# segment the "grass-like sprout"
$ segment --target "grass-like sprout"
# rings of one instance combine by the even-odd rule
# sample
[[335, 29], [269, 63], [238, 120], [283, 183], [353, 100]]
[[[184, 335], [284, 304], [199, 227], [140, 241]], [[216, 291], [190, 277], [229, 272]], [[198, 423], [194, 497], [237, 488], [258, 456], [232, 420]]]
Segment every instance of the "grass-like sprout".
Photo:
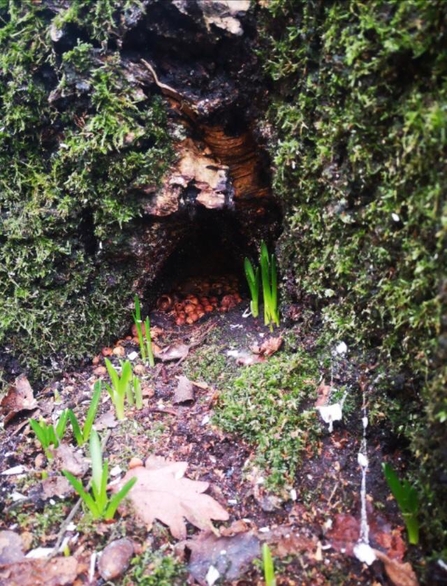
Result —
[[68, 417], [72, 426], [74, 436], [78, 446], [82, 446], [89, 439], [93, 424], [98, 408], [102, 388], [101, 381], [97, 381], [94, 386], [93, 394], [84, 424], [81, 429], [81, 427], [77, 418], [71, 409], [68, 410]]
[[270, 255], [264, 241], [261, 244], [260, 262], [262, 285], [264, 308], [264, 321], [265, 325], [269, 325], [271, 332], [273, 329], [273, 324], [279, 326], [278, 290], [277, 278], [276, 261], [274, 255]]
[[116, 410], [117, 419], [121, 420], [125, 418], [124, 407], [124, 403], [126, 396], [128, 399], [131, 392], [130, 387], [133, 375], [131, 363], [127, 360], [122, 364], [121, 377], [110, 361], [106, 357], [105, 361], [106, 367], [112, 383], [112, 385], [106, 384], [106, 388], [111, 398]]
[[29, 423], [44, 450], [47, 457], [51, 459], [52, 455], [48, 448], [52, 445], [57, 449], [65, 432], [68, 416], [69, 416], [67, 408], [62, 413], [58, 421], [55, 425], [51, 424], [48, 424], [42, 419], [38, 421], [37, 420], [29, 419]]
[[148, 362], [151, 367], [155, 366], [155, 361], [152, 348], [152, 344], [150, 328], [150, 320], [148, 315], [144, 323], [145, 332], [145, 336], [143, 335], [143, 331], [141, 315], [141, 309], [138, 296], [135, 296], [134, 301], [135, 305], [134, 322], [136, 326], [140, 349], [141, 357], [144, 362]]
[[108, 465], [107, 461], [103, 462], [100, 440], [96, 430], [92, 430], [90, 437], [90, 454], [92, 466], [92, 470], [91, 491], [85, 490], [80, 480], [75, 477], [69, 472], [65, 470], [63, 473], [72, 486], [89, 510], [94, 520], [103, 519], [108, 520], [113, 518], [120, 503], [127, 495], [137, 480], [135, 477], [130, 480], [113, 497], [109, 498], [107, 494], [108, 475]]
[[268, 545], [265, 542], [262, 547], [263, 567], [264, 571], [264, 575], [266, 586], [276, 586], [276, 581], [273, 561], [271, 553]]
[[417, 516], [419, 509], [419, 499], [415, 487], [410, 484], [408, 480], [400, 481], [394, 469], [387, 463], [383, 463], [382, 466], [387, 483], [401, 511], [407, 531], [410, 544], [417, 545], [419, 541], [419, 523]]
[[247, 281], [250, 291], [251, 299], [250, 306], [250, 310], [254, 318], [258, 317], [259, 313], [259, 302], [260, 276], [259, 267], [254, 268], [252, 262], [247, 258], [245, 258], [244, 265], [245, 273]]

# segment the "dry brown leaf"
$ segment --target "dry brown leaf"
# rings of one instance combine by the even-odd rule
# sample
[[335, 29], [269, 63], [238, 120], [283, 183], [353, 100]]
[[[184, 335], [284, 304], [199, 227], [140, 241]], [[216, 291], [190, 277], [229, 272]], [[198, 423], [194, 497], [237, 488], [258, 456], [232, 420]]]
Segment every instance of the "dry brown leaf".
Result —
[[180, 376], [177, 387], [174, 394], [173, 403], [178, 404], [183, 403], [194, 400], [194, 394], [193, 383], [185, 376]]
[[62, 470], [66, 470], [77, 477], [82, 477], [86, 472], [89, 466], [85, 458], [83, 457], [81, 452], [76, 450], [73, 446], [62, 443], [59, 447], [52, 450], [55, 458], [54, 464], [56, 469]]
[[283, 337], [271, 337], [266, 340], [260, 345], [255, 345], [251, 347], [251, 351], [261, 356], [268, 357], [272, 355], [278, 351], [281, 347], [283, 343]]
[[164, 362], [175, 360], [184, 360], [187, 356], [190, 350], [190, 346], [181, 343], [179, 344], [172, 344], [166, 347], [159, 351], [154, 349], [154, 353], [155, 357]]
[[332, 389], [331, 385], [327, 385], [326, 386], [324, 378], [323, 380], [316, 389], [318, 397], [316, 402], [315, 403], [315, 407], [322, 406], [326, 405], [327, 402]]
[[61, 557], [63, 558], [43, 559], [26, 559], [10, 564], [0, 565], [0, 586], [72, 586], [78, 574], [78, 561], [73, 557]]
[[410, 564], [408, 563], [402, 563], [395, 560], [391, 559], [384, 553], [374, 549], [373, 551], [378, 559], [383, 562], [387, 574], [389, 578], [395, 586], [418, 586], [418, 580]]
[[245, 366], [250, 366], [254, 364], [261, 363], [265, 361], [265, 359], [263, 356], [256, 354], [251, 354], [247, 353], [242, 353], [237, 357], [236, 362], [238, 365]]
[[14, 384], [10, 386], [6, 395], [2, 400], [0, 404], [0, 411], [4, 416], [4, 425], [6, 426], [16, 415], [22, 411], [27, 411], [36, 409], [38, 405], [33, 395], [33, 391], [29, 382], [25, 375], [20, 375], [16, 380]]
[[41, 486], [42, 490], [41, 497], [43, 500], [47, 500], [56, 496], [61, 497], [65, 496], [73, 492], [73, 490], [70, 484], [64, 476], [58, 475], [56, 476], [52, 476], [45, 479], [41, 482]]
[[131, 478], [136, 477], [137, 482], [128, 495], [138, 516], [150, 528], [156, 518], [168, 526], [173, 536], [179, 539], [185, 539], [186, 535], [185, 518], [191, 523], [202, 530], [215, 530], [210, 519], [226, 521], [229, 517], [228, 512], [216, 501], [208, 495], [203, 494], [209, 486], [209, 482], [194, 481], [183, 477], [187, 467], [187, 462], [173, 462], [167, 461], [163, 458], [149, 457], [146, 461], [145, 467], [137, 467], [128, 471], [120, 483], [114, 487], [115, 492]]
[[119, 421], [116, 419], [114, 410], [110, 410], [101, 415], [95, 422], [95, 428], [98, 432], [104, 429], [113, 428], [117, 427], [119, 425]]

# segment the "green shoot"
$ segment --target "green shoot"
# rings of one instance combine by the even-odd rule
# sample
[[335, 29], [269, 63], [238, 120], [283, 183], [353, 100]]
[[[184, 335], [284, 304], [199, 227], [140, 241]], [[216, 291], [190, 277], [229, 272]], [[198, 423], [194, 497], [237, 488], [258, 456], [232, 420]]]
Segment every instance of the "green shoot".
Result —
[[264, 321], [265, 325], [269, 325], [271, 332], [273, 329], [273, 324], [279, 326], [278, 290], [276, 264], [274, 255], [269, 254], [265, 242], [261, 242], [261, 248], [260, 261], [262, 285], [264, 305]]
[[244, 265], [246, 278], [250, 291], [251, 299], [250, 306], [250, 310], [254, 318], [258, 317], [259, 313], [259, 287], [260, 283], [259, 274], [259, 267], [254, 268], [251, 262], [248, 258], [245, 258]]
[[99, 403], [101, 391], [101, 381], [97, 381], [95, 384], [91, 401], [83, 427], [81, 428], [74, 412], [70, 408], [68, 411], [68, 417], [72, 426], [74, 436], [79, 447], [82, 446], [89, 438], [92, 427], [97, 411]]
[[267, 544], [265, 542], [262, 547], [263, 566], [264, 570], [264, 575], [266, 586], [276, 586], [276, 582], [273, 561], [270, 550]]
[[381, 463], [387, 483], [393, 495], [397, 502], [403, 517], [407, 531], [410, 544], [417, 545], [419, 541], [419, 523], [417, 516], [419, 509], [419, 501], [416, 489], [406, 480], [400, 481], [396, 473], [388, 463]]
[[137, 335], [139, 342], [141, 357], [144, 363], [148, 361], [151, 367], [155, 366], [155, 361], [153, 353], [150, 329], [150, 321], [148, 316], [144, 323], [146, 341], [144, 338], [142, 324], [140, 303], [137, 295], [134, 299], [135, 305], [134, 322], [137, 329]]
[[125, 396], [129, 397], [129, 387], [133, 376], [131, 364], [127, 359], [122, 366], [121, 378], [118, 373], [110, 361], [106, 357], [105, 362], [112, 384], [112, 386], [106, 384], [106, 388], [110, 396], [115, 407], [117, 417], [120, 421], [125, 418], [124, 409]]
[[101, 446], [99, 438], [96, 430], [92, 430], [90, 437], [90, 454], [92, 465], [92, 471], [91, 492], [87, 492], [80, 481], [66, 470], [62, 472], [87, 507], [91, 514], [94, 520], [102, 519], [109, 520], [113, 518], [119, 505], [134, 485], [137, 479], [133, 478], [126, 483], [113, 497], [109, 498], [107, 494], [108, 474], [108, 464], [106, 460], [103, 464]]
[[140, 379], [139, 381], [138, 377], [134, 376], [133, 381], [133, 394], [135, 398], [135, 402], [137, 410], [138, 409], [142, 409], [143, 405], [142, 397], [141, 384]]
[[48, 458], [52, 457], [51, 453], [48, 448], [52, 445], [57, 448], [65, 432], [68, 415], [68, 410], [64, 410], [61, 415], [56, 425], [48, 424], [42, 419], [40, 421], [29, 419], [29, 423], [35, 434], [38, 440], [41, 444]]
[[148, 358], [149, 364], [152, 367], [156, 366], [155, 365], [155, 359], [153, 354], [152, 345], [150, 326], [150, 321], [149, 316], [147, 316], [145, 322], [146, 344], [146, 354]]

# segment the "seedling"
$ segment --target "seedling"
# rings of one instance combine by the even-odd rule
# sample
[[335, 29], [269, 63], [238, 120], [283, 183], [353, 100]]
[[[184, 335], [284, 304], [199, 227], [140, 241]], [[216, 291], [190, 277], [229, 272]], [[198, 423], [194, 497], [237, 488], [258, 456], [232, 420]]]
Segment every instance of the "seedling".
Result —
[[407, 531], [410, 544], [417, 545], [419, 541], [419, 523], [417, 516], [419, 509], [419, 501], [417, 492], [414, 486], [410, 485], [409, 480], [400, 481], [396, 473], [388, 463], [381, 463], [387, 483], [393, 495], [397, 502], [403, 517]]
[[56, 425], [48, 424], [42, 419], [40, 421], [29, 419], [29, 423], [35, 434], [45, 451], [48, 458], [52, 457], [51, 453], [48, 448], [52, 445], [57, 448], [65, 432], [68, 415], [68, 410], [64, 410], [61, 415]]
[[101, 446], [98, 434], [96, 430], [92, 430], [90, 437], [90, 454], [92, 466], [91, 492], [87, 492], [80, 481], [69, 472], [65, 470], [62, 472], [89, 510], [94, 520], [102, 519], [109, 520], [113, 518], [120, 503], [127, 495], [137, 480], [135, 477], [130, 480], [113, 497], [109, 498], [107, 494], [108, 474], [108, 464], [106, 460], [103, 464]]
[[150, 320], [148, 315], [144, 323], [145, 331], [145, 338], [144, 340], [142, 325], [140, 302], [138, 296], [134, 297], [135, 305], [134, 321], [137, 331], [137, 336], [139, 341], [141, 357], [144, 362], [148, 362], [152, 368], [155, 364], [155, 361], [152, 348], [152, 343], [150, 329]]
[[273, 324], [279, 326], [279, 318], [276, 263], [274, 255], [269, 254], [265, 242], [261, 242], [261, 246], [260, 263], [263, 295], [264, 307], [264, 324], [270, 326], [270, 330], [273, 330]]
[[125, 397], [129, 398], [131, 392], [130, 385], [133, 376], [131, 364], [128, 360], [123, 363], [120, 377], [118, 373], [110, 361], [106, 357], [105, 362], [112, 384], [112, 386], [106, 384], [106, 388], [110, 396], [115, 407], [117, 417], [120, 421], [125, 418], [124, 409], [124, 405]]
[[276, 581], [273, 561], [271, 553], [268, 545], [265, 542], [262, 547], [263, 567], [264, 571], [264, 575], [266, 586], [276, 586]]
[[259, 294], [260, 278], [259, 267], [254, 268], [251, 262], [248, 258], [245, 258], [244, 265], [246, 278], [250, 291], [251, 299], [250, 306], [250, 310], [252, 314], [255, 319], [259, 314]]
[[68, 411], [68, 417], [72, 426], [74, 436], [78, 445], [81, 446], [88, 441], [94, 420], [97, 412], [102, 388], [100, 380], [95, 383], [91, 401], [83, 427], [81, 428], [74, 412], [70, 409]]

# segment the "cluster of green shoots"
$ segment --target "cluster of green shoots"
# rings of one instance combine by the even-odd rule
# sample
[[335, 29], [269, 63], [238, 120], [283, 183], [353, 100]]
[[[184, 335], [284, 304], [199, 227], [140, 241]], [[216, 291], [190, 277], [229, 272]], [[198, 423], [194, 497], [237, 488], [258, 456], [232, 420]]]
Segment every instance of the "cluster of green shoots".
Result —
[[148, 315], [144, 322], [144, 330], [143, 327], [143, 322], [141, 318], [141, 310], [138, 295], [134, 299], [135, 305], [134, 321], [137, 331], [137, 335], [139, 342], [142, 361], [149, 364], [152, 368], [155, 364], [155, 361], [152, 346], [150, 327], [150, 320]]
[[107, 496], [107, 487], [109, 480], [108, 464], [106, 460], [103, 462], [101, 445], [98, 433], [93, 429], [90, 438], [90, 454], [92, 470], [91, 490], [85, 490], [80, 480], [67, 471], [63, 471], [64, 475], [85, 504], [94, 520], [104, 519], [109, 520], [113, 518], [118, 507], [121, 502], [127, 495], [137, 480], [135, 477], [130, 480], [112, 497]]
[[274, 325], [279, 326], [278, 290], [276, 261], [274, 255], [269, 253], [265, 242], [261, 242], [261, 246], [259, 266], [255, 267], [247, 257], [244, 263], [245, 273], [251, 296], [250, 309], [252, 314], [255, 318], [259, 316], [260, 286], [262, 281], [262, 290], [264, 306], [264, 322], [272, 330]]
[[[99, 435], [93, 427], [99, 404], [102, 388], [101, 381], [97, 381], [94, 386], [92, 397], [84, 423], [80, 423], [71, 409], [64, 409], [57, 422], [48, 424], [43, 419], [37, 420], [30, 419], [29, 423], [49, 459], [53, 457], [51, 447], [57, 448], [62, 440], [67, 428], [67, 422], [71, 424], [74, 439], [79, 447], [89, 441], [89, 447], [92, 470], [92, 476], [91, 483], [85, 488], [80, 480], [64, 469], [63, 473], [90, 512], [93, 519], [112, 519], [120, 503], [124, 499], [137, 479], [132, 479], [116, 494], [110, 498], [107, 494], [107, 486], [109, 481], [108, 462], [103, 460]], [[141, 383], [138, 377], [134, 375], [130, 361], [126, 360], [121, 364], [121, 368], [116, 368], [106, 357], [105, 362], [111, 383], [105, 385], [115, 408], [117, 419], [122, 421], [125, 417], [125, 401], [140, 410], [143, 406]], [[139, 299], [135, 296], [135, 311], [134, 318], [137, 330], [142, 360], [153, 366], [154, 362], [150, 332], [150, 322], [148, 316], [144, 322], [145, 336], [143, 332]]]
[[383, 463], [382, 466], [387, 483], [401, 511], [407, 531], [410, 544], [417, 545], [419, 541], [419, 522], [417, 517], [419, 510], [419, 499], [415, 487], [410, 484], [408, 480], [400, 481], [394, 469], [387, 463]]

